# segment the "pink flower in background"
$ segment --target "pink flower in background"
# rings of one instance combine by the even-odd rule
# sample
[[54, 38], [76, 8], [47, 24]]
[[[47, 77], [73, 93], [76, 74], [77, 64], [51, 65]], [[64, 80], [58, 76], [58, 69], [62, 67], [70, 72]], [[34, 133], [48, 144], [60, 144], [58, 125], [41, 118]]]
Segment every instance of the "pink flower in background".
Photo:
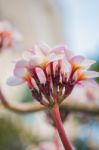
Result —
[[27, 51], [23, 54], [23, 59], [17, 62], [16, 62], [14, 70], [14, 76], [9, 78], [7, 82], [10, 85], [17, 85], [22, 83], [27, 82], [28, 85], [31, 91], [34, 98], [42, 104], [47, 106], [51, 106], [55, 104], [55, 98], [57, 102], [60, 103], [71, 93], [75, 85], [87, 80], [91, 79], [89, 78], [99, 77], [99, 73], [94, 71], [90, 71], [88, 70], [91, 65], [95, 63], [95, 61], [93, 60], [88, 59], [82, 56], [72, 56], [74, 57], [67, 55], [69, 54], [67, 49], [65, 46], [61, 46], [50, 49], [46, 44], [38, 44], [31, 49]]
[[12, 26], [9, 22], [5, 21], [1, 21], [0, 24], [0, 51], [2, 51], [2, 50], [16, 47], [19, 42], [22, 41], [22, 37], [20, 33], [14, 28]]

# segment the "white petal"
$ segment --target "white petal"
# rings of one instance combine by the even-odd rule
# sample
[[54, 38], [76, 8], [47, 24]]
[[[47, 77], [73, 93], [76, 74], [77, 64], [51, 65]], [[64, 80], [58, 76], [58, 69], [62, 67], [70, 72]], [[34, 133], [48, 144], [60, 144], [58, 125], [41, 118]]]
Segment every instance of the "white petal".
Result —
[[63, 53], [59, 54], [57, 54], [51, 53], [48, 57], [50, 61], [55, 61], [60, 60], [64, 58], [64, 54]]
[[13, 76], [14, 77], [10, 77], [7, 81], [7, 84], [11, 86], [19, 85], [25, 82], [19, 78], [17, 78]]
[[82, 56], [78, 55], [79, 56], [75, 56], [71, 58], [70, 62], [73, 64], [77, 64], [78, 65], [82, 64], [82, 62], [86, 59]]
[[43, 63], [43, 58], [39, 56], [35, 55], [29, 62], [29, 66], [31, 67], [35, 67], [38, 66]]
[[99, 72], [93, 71], [87, 71], [84, 73], [87, 78], [94, 78], [99, 77]]
[[64, 72], [70, 72], [71, 70], [71, 64], [65, 59], [63, 59], [62, 62], [62, 67]]
[[88, 87], [91, 88], [98, 88], [99, 90], [99, 84], [93, 79], [90, 78], [87, 80], [82, 81], [83, 84], [86, 85], [87, 89]]
[[82, 68], [87, 69], [93, 64], [97, 62], [94, 60], [89, 59], [85, 59], [82, 63], [82, 65], [81, 63]]
[[45, 56], [44, 55], [41, 50], [39, 46], [40, 45], [35, 45], [34, 47], [35, 51], [35, 55], [41, 56]]
[[14, 71], [14, 75], [18, 77], [21, 77], [25, 75], [26, 73], [26, 69], [17, 67], [15, 67]]
[[24, 59], [28, 60], [32, 59], [32, 58], [34, 54], [33, 55], [32, 51], [28, 50], [30, 51], [25, 51], [22, 56], [23, 56]]

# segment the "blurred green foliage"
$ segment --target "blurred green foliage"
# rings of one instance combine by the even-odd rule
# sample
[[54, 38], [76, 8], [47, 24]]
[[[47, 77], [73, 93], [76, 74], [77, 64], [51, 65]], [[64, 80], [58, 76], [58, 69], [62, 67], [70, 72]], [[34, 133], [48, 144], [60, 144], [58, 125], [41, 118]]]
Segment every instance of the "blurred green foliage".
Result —
[[12, 119], [10, 119], [6, 117], [3, 118], [2, 116], [0, 119], [0, 150], [25, 150], [25, 145], [24, 145], [20, 135], [18, 127], [16, 126], [15, 125], [11, 120]]
[[75, 139], [73, 142], [74, 144], [74, 148], [75, 146], [76, 150], [92, 150], [88, 148], [88, 146], [85, 141], [79, 139]]
[[7, 115], [0, 115], [0, 150], [29, 150], [27, 149], [31, 150], [36, 146], [37, 146], [44, 141], [36, 135], [31, 132], [31, 129], [28, 130], [26, 127], [25, 125], [24, 127], [24, 122], [18, 118], [17, 118], [16, 114], [13, 118], [12, 116], [14, 115], [9, 115], [9, 112], [7, 117]]
[[[97, 63], [92, 66], [92, 70], [97, 71], [99, 72], [99, 61], [97, 61]], [[99, 78], [96, 78], [96, 80], [99, 84]]]

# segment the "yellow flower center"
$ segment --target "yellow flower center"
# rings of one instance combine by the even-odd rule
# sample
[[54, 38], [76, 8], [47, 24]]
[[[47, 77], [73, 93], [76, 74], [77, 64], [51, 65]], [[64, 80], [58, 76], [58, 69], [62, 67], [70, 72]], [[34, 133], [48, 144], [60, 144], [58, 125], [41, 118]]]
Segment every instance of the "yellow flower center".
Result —
[[75, 70], [75, 71], [81, 68], [79, 65], [75, 64], [72, 65], [73, 70]]
[[31, 77], [31, 74], [29, 72], [27, 73], [23, 76], [22, 77], [23, 80], [25, 81], [29, 81]]
[[43, 60], [43, 64], [42, 62], [40, 65], [41, 68], [45, 68], [49, 62], [48, 56], [47, 58], [46, 56]]

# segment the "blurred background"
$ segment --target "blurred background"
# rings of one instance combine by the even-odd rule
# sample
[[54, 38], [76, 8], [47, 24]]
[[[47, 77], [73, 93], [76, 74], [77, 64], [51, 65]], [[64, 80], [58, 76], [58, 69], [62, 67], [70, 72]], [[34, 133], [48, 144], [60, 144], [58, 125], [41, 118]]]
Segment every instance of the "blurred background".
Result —
[[[52, 47], [58, 44], [66, 44], [72, 52], [74, 54], [81, 54], [89, 58], [95, 59], [98, 62], [91, 68], [99, 72], [99, 1], [97, 0], [44, 0], [19, 0], [21, 1], [13, 0], [0, 0], [0, 32], [5, 31], [12, 33], [12, 37], [5, 35], [6, 38], [4, 46], [0, 45], [0, 87], [7, 100], [13, 103], [17, 103], [24, 102], [22, 103], [33, 102], [31, 94], [28, 90], [28, 88], [24, 85], [16, 87], [10, 87], [6, 85], [6, 81], [8, 76], [12, 73], [11, 71], [13, 67], [13, 61], [19, 59], [23, 51], [33, 47], [34, 44], [43, 41], [47, 43]], [[55, 135], [57, 134], [52, 126], [49, 122], [44, 111], [34, 113], [24, 114], [18, 114], [10, 111], [6, 109], [0, 103], [0, 150], [59, 150], [63, 149], [60, 141], [58, 141], [60, 144], [59, 149], [55, 145]], [[64, 126], [69, 137], [73, 144], [77, 150], [99, 150], [99, 116], [93, 116], [81, 113], [71, 113], [64, 110], [63, 111], [66, 115]], [[99, 90], [98, 86], [91, 85], [87, 85], [79, 88], [75, 88], [72, 94], [67, 98], [71, 101], [79, 101], [82, 103], [90, 103], [94, 104], [99, 105]], [[0, 43], [2, 38], [0, 36]]]

